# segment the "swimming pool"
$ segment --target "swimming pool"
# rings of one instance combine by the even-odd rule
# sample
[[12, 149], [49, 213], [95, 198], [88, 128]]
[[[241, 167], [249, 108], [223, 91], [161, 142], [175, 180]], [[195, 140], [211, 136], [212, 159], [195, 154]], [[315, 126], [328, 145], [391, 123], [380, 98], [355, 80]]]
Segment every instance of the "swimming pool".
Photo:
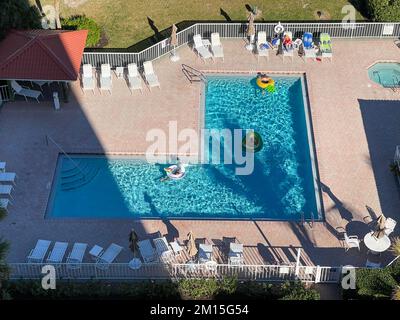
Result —
[[400, 63], [380, 62], [382, 63], [377, 63], [368, 69], [368, 74], [370, 79], [386, 88], [400, 87]]
[[60, 155], [57, 166], [46, 217], [51, 218], [154, 218], [185, 219], [253, 219], [298, 220], [303, 214], [306, 219], [322, 219], [319, 190], [316, 185], [316, 168], [313, 157], [311, 132], [308, 125], [308, 114], [303, 97], [304, 88], [300, 77], [274, 77], [276, 89], [274, 93], [263, 94], [254, 86], [254, 77], [244, 76], [209, 76], [205, 88], [204, 127], [215, 129], [255, 129], [263, 138], [264, 145], [260, 152], [255, 154], [254, 171], [249, 175], [235, 175], [236, 164], [218, 164], [206, 163], [189, 165], [184, 180], [160, 182], [160, 178], [164, 176], [166, 164], [148, 163], [139, 158], [117, 158], [100, 155]]

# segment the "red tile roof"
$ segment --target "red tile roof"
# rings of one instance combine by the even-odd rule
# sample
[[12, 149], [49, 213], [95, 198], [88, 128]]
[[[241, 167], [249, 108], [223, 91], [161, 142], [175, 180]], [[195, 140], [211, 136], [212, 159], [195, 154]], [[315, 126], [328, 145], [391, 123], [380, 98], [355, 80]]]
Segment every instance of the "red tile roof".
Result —
[[62, 30], [26, 30], [22, 31], [11, 31], [4, 40], [0, 42], [0, 79], [31, 80], [75, 81], [78, 76], [87, 35], [87, 30], [72, 31]]

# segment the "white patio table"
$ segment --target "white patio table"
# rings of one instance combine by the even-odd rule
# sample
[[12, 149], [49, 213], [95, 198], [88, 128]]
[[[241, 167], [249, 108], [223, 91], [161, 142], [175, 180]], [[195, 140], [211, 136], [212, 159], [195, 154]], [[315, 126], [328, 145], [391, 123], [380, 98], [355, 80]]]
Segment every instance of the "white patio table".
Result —
[[367, 233], [364, 237], [364, 243], [369, 250], [374, 253], [380, 253], [386, 251], [391, 246], [391, 242], [388, 236], [384, 235], [383, 237], [378, 239], [373, 236], [374, 231]]

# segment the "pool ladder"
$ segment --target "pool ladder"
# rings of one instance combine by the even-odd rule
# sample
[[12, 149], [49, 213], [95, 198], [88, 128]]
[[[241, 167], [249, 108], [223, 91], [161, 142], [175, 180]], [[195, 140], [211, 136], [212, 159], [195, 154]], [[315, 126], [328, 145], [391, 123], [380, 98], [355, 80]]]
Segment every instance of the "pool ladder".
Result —
[[190, 82], [191, 83], [195, 82], [199, 82], [203, 81], [204, 83], [207, 81], [205, 75], [200, 71], [196, 69], [185, 64], [182, 64], [182, 71], [186, 77]]
[[[310, 228], [314, 228], [313, 227], [315, 221], [314, 217], [314, 213], [312, 211], [311, 214], [311, 219], [308, 223], [308, 224]], [[306, 222], [304, 213], [302, 211], [300, 214], [300, 223], [301, 225], [305, 225]]]
[[380, 76], [379, 71], [373, 71], [373, 75], [376, 76], [377, 80], [378, 78], [379, 84], [383, 85], [381, 81], [381, 80]]

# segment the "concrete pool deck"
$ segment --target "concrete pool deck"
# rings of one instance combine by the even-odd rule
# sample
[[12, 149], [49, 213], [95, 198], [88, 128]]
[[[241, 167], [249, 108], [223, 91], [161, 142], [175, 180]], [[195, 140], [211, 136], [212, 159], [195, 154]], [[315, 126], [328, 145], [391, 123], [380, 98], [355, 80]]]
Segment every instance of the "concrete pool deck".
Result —
[[[225, 61], [203, 63], [186, 45], [177, 51], [181, 59], [178, 63], [171, 63], [167, 56], [154, 61], [154, 68], [160, 80], [161, 88], [145, 89], [142, 95], [138, 90], [131, 94], [124, 80], [113, 79], [112, 96], [108, 92], [82, 93], [79, 82], [73, 83], [70, 101], [59, 111], [52, 110], [52, 102], [40, 103], [19, 101], [5, 104], [0, 113], [0, 161], [7, 161], [7, 171], [16, 172], [18, 177], [8, 217], [0, 223], [0, 235], [12, 242], [8, 258], [9, 262], [23, 262], [39, 238], [58, 241], [81, 242], [105, 247], [114, 242], [128, 248], [128, 234], [133, 226], [141, 236], [158, 231], [177, 235], [182, 241], [190, 229], [197, 238], [206, 238], [212, 243], [225, 237], [237, 237], [239, 241], [254, 248], [254, 252], [263, 256], [267, 248], [273, 248], [278, 258], [263, 258], [265, 264], [290, 260], [292, 248], [303, 247], [305, 264], [334, 265], [365, 265], [367, 248], [361, 243], [361, 253], [355, 249], [345, 252], [339, 234], [342, 228], [361, 239], [369, 230], [363, 219], [370, 214], [365, 206], [371, 207], [378, 215], [382, 212], [398, 221], [400, 217], [398, 210], [400, 203], [396, 180], [389, 169], [395, 147], [400, 141], [400, 129], [396, 122], [400, 115], [400, 94], [378, 86], [368, 78], [367, 68], [377, 60], [400, 60], [400, 51], [391, 40], [333, 40], [334, 61], [304, 61], [299, 57], [283, 62], [281, 57], [271, 56], [268, 62], [263, 56], [257, 62], [257, 56], [245, 50], [243, 40], [223, 40]], [[66, 152], [135, 154], [144, 152], [149, 144], [145, 141], [146, 131], [155, 128], [167, 130], [169, 121], [176, 120], [179, 128], [191, 128], [199, 130], [201, 84], [190, 84], [181, 71], [181, 63], [202, 70], [248, 72], [255, 71], [300, 72], [306, 74], [315, 142], [326, 222], [314, 222], [313, 227], [294, 222], [248, 221], [172, 220], [168, 222], [157, 220], [61, 220], [43, 219], [59, 150], [50, 142], [46, 143], [46, 135], [55, 140]], [[130, 251], [126, 249], [116, 261], [128, 261]], [[382, 259], [386, 262], [390, 257], [387, 252]]]

